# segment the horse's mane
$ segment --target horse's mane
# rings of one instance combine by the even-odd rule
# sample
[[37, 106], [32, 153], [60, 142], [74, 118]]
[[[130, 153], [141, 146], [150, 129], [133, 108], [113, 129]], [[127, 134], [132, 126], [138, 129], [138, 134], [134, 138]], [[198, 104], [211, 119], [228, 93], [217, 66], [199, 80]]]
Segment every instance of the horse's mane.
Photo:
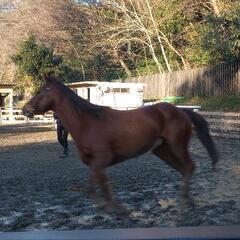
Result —
[[[69, 99], [72, 105], [78, 113], [79, 110], [88, 113], [93, 116], [96, 117], [100, 117], [102, 114], [105, 107], [93, 104], [86, 100], [80, 97], [73, 91], [68, 87], [64, 85], [61, 81], [58, 80], [53, 77], [50, 78], [51, 82], [60, 90], [63, 95]], [[49, 81], [49, 79], [45, 79], [48, 81]]]

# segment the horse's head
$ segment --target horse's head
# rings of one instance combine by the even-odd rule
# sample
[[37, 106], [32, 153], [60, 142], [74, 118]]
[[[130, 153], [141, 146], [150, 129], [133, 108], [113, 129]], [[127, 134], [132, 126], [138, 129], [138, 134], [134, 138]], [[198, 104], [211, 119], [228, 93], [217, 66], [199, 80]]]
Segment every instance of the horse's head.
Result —
[[56, 81], [55, 79], [50, 77], [46, 77], [46, 84], [42, 87], [39, 90], [36, 95], [31, 98], [25, 105], [22, 110], [23, 114], [28, 117], [32, 117], [35, 114], [43, 114], [48, 111], [50, 110], [54, 110], [56, 101], [57, 101], [57, 96]]

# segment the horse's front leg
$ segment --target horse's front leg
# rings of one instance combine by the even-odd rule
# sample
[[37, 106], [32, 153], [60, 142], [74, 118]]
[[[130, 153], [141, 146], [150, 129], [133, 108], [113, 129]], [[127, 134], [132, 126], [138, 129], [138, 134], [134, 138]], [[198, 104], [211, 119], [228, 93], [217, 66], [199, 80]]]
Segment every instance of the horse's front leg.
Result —
[[90, 188], [91, 192], [93, 193], [92, 196], [93, 198], [96, 202], [98, 206], [104, 210], [109, 213], [115, 213], [121, 217], [123, 217], [127, 215], [128, 214], [125, 208], [119, 203], [115, 200], [114, 200], [110, 184], [104, 168], [93, 168], [91, 169], [90, 178], [90, 184], [95, 183], [99, 186], [101, 191], [103, 195], [103, 200], [98, 197], [97, 198], [96, 190], [96, 186], [95, 184], [95, 189], [93, 189], [93, 184]]
[[[95, 201], [98, 206], [102, 206], [106, 205], [106, 202], [112, 201], [113, 198], [112, 197], [111, 189], [108, 183], [108, 179], [105, 173], [104, 169], [99, 169], [91, 168], [88, 185], [88, 192], [91, 198]], [[101, 192], [97, 191], [98, 189], [96, 188], [100, 187]], [[102, 196], [99, 195], [102, 193]]]
[[187, 207], [185, 206], [191, 206], [191, 207], [195, 206], [194, 200], [190, 192], [190, 187], [189, 189], [191, 175], [185, 174], [187, 175], [183, 176], [183, 184], [180, 190], [180, 198], [181, 202], [180, 200], [181, 209], [183, 210]]
[[88, 181], [87, 191], [90, 197], [95, 200], [97, 197], [97, 179], [95, 177], [95, 173], [92, 171], [91, 170]]

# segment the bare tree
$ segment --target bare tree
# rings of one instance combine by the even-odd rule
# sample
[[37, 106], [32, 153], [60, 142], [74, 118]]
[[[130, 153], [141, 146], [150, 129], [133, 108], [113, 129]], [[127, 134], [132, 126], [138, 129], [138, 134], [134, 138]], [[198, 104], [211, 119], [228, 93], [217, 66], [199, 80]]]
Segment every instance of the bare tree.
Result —
[[216, 16], [219, 16], [220, 15], [220, 11], [217, 3], [217, 0], [210, 0], [210, 2], [213, 8], [213, 10]]
[[[34, 35], [38, 41], [54, 49], [55, 54], [59, 54], [73, 58], [73, 57], [78, 58], [83, 62], [83, 58], [76, 44], [75, 45], [76, 39], [73, 38], [73, 29], [78, 32], [78, 36], [83, 37], [83, 32], [89, 25], [90, 20], [89, 18], [89, 14], [84, 14], [87, 8], [82, 5], [76, 5], [72, 0], [37, 0], [39, 1], [25, 0], [17, 1], [12, 1], [15, 5], [8, 11], [0, 11], [0, 38], [1, 42], [0, 49], [1, 53], [0, 60], [0, 77], [6, 79], [9, 81], [14, 78], [15, 68], [9, 57], [14, 54], [18, 48], [20, 43], [30, 35]], [[78, 28], [68, 27], [76, 24], [76, 18], [74, 22], [74, 18], [77, 16], [77, 20], [78, 26], [81, 26], [81, 32]], [[83, 77], [84, 75], [83, 63], [82, 65]], [[77, 39], [78, 43], [82, 42]]]
[[[167, 37], [168, 33], [164, 33], [164, 24], [166, 20], [166, 16], [156, 16], [156, 9], [163, 9], [164, 7], [169, 5], [169, 0], [168, 2], [164, 0], [159, 1], [153, 0], [144, 0], [140, 2], [135, 0], [130, 0], [126, 1], [120, 0], [105, 0], [103, 3], [117, 13], [114, 20], [115, 24], [105, 25], [104, 28], [106, 28], [102, 31], [107, 37], [105, 43], [110, 45], [112, 44], [118, 47], [117, 44], [120, 46], [128, 41], [137, 43], [143, 46], [143, 45], [147, 47], [152, 56], [152, 58], [156, 64], [160, 73], [162, 73], [164, 68], [160, 62], [156, 52], [157, 47], [159, 46], [163, 58], [167, 69], [170, 73], [172, 70], [171, 65], [168, 58], [166, 53], [166, 49], [172, 51], [180, 57], [183, 67], [187, 68], [186, 62], [183, 56], [180, 52], [174, 45], [169, 37]], [[172, 11], [180, 11], [180, 9]]]

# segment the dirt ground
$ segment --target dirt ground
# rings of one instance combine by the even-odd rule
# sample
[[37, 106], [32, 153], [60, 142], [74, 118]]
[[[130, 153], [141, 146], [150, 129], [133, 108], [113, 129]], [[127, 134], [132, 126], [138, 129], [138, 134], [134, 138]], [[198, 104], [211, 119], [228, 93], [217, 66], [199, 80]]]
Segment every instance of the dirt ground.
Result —
[[217, 173], [211, 170], [211, 164], [203, 146], [193, 137], [190, 148], [191, 154], [196, 163], [197, 168], [192, 179], [191, 189], [196, 205], [181, 212], [179, 206], [178, 193], [181, 182], [181, 176], [160, 160], [148, 153], [138, 158], [127, 161], [108, 169], [108, 174], [110, 178], [114, 193], [117, 197], [131, 213], [127, 224], [114, 216], [107, 215], [93, 205], [86, 192], [86, 186], [88, 174], [88, 168], [80, 161], [74, 143], [70, 140], [70, 156], [64, 159], [59, 157], [63, 151], [56, 140], [56, 132], [53, 126], [43, 126], [21, 125], [17, 126], [0, 126], [0, 231], [60, 230], [135, 227], [192, 226], [232, 225], [240, 223], [240, 141], [220, 138], [214, 139], [221, 155]]

